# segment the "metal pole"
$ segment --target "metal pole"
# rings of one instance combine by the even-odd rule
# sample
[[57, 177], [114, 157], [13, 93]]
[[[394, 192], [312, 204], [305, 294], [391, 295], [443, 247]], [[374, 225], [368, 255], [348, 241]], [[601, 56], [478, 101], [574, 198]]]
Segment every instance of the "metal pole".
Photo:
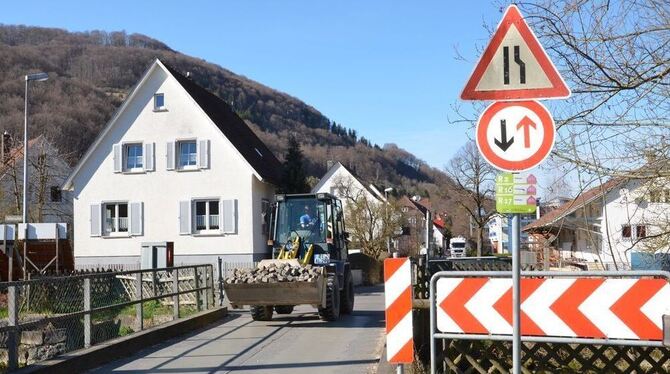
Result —
[[88, 349], [91, 345], [92, 339], [91, 340], [92, 335], [91, 312], [90, 314], [91, 306], [91, 283], [90, 285], [91, 278], [86, 277], [88, 278], [84, 278], [84, 285], [83, 283], [84, 291], [84, 311], [89, 313], [84, 314], [84, 347]]
[[520, 374], [521, 360], [520, 349], [521, 351], [520, 316], [520, 214], [512, 214], [512, 234], [512, 271], [513, 291], [512, 295], [513, 309], [513, 339], [512, 343], [513, 357], [513, 374]]
[[27, 195], [28, 165], [27, 161], [28, 157], [28, 86], [29, 80], [27, 75], [25, 78], [25, 85], [24, 128], [24, 141], [23, 164], [23, 183], [22, 212], [22, 222], [26, 225], [28, 220], [27, 218], [28, 214], [27, 205]]
[[426, 221], [425, 232], [425, 242], [426, 254], [430, 259], [430, 253], [432, 233], [432, 216], [431, 212], [427, 209], [425, 216]]
[[[385, 207], [385, 213], [386, 223], [384, 224], [388, 225], [390, 218], [389, 220], [388, 211], [388, 193], [385, 189], [384, 194], [385, 192], [385, 203], [384, 201]], [[388, 233], [387, 241], [386, 242], [387, 250], [387, 254], [391, 256], [391, 233]]]
[[173, 295], [173, 319], [176, 320], [179, 318], [179, 295], [176, 294], [179, 292], [179, 283], [178, 274], [179, 270], [177, 269], [172, 269], [172, 292], [176, 295]]
[[429, 333], [430, 343], [430, 373], [435, 374], [437, 365], [436, 360], [436, 352], [435, 339], [434, 335], [436, 327], [436, 310], [435, 300], [436, 296], [435, 294], [436, 290], [435, 289], [438, 277], [436, 274], [431, 277], [429, 284], [429, 299], [430, 303], [429, 308], [430, 329]]
[[8, 371], [12, 371], [18, 368], [18, 352], [19, 338], [17, 328], [19, 303], [17, 286], [8, 286], [8, 292], [7, 294], [8, 298], [7, 302], [8, 306], [8, 326], [10, 326], [7, 336], [8, 359], [7, 366]]
[[135, 306], [136, 310], [136, 331], [142, 331], [144, 326], [143, 315], [143, 280], [142, 278], [143, 274], [141, 270], [136, 274], [135, 284], [136, 290], [136, 300], [139, 301]]

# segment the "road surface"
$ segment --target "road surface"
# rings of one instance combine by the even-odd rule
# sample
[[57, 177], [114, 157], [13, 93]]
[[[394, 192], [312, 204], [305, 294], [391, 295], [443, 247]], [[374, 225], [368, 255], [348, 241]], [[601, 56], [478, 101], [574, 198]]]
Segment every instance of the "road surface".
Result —
[[339, 321], [330, 323], [319, 320], [315, 309], [308, 306], [300, 306], [291, 315], [285, 316], [274, 315], [273, 322], [254, 322], [247, 312], [233, 311], [222, 321], [209, 327], [143, 350], [131, 357], [112, 362], [91, 372], [96, 373], [226, 373], [230, 372], [253, 373], [374, 373], [381, 354], [384, 335], [384, 304], [382, 287], [357, 288], [354, 314], [342, 317]]

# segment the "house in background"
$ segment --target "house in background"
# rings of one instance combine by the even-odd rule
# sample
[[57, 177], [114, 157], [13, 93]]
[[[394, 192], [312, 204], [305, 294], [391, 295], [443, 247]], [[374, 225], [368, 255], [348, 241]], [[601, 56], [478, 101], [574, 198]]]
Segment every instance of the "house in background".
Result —
[[168, 65], [156, 60], [148, 69], [78, 164], [64, 186], [74, 197], [74, 251], [77, 264], [138, 264], [143, 243], [173, 242], [175, 265], [189, 263], [215, 263], [219, 256], [226, 261], [250, 261], [267, 257], [268, 211], [279, 179], [280, 163], [265, 145], [225, 102]]
[[375, 201], [382, 202], [386, 200], [382, 192], [374, 185], [365, 183], [339, 162], [335, 162], [327, 171], [326, 173], [312, 189], [311, 193], [329, 193], [341, 199], [345, 210], [345, 218], [346, 216], [346, 206], [349, 199], [356, 199], [364, 196], [370, 201]]
[[[510, 240], [511, 238], [509, 234], [511, 231], [511, 220], [508, 215], [500, 214], [496, 214], [491, 217], [487, 223], [488, 235], [491, 244], [492, 254], [509, 254], [511, 245]], [[536, 220], [536, 214], [520, 214], [520, 223], [522, 227], [530, 224]], [[525, 251], [529, 249], [530, 242], [529, 233], [521, 231], [520, 245], [521, 249]]]
[[541, 251], [545, 247], [551, 248], [563, 261], [581, 263], [597, 268], [616, 269], [634, 268], [639, 258], [654, 252], [664, 254], [668, 252], [667, 244], [655, 245], [654, 235], [668, 230], [670, 205], [670, 187], [667, 180], [642, 180], [622, 178], [614, 178], [582, 193], [574, 199], [547, 213], [536, 221], [524, 227], [523, 230], [532, 236], [534, 250]]
[[[43, 135], [28, 141], [28, 217], [30, 222], [39, 223], [68, 223], [68, 228], [72, 228], [72, 201], [71, 194], [67, 191], [62, 191], [61, 187], [73, 169], [59, 152]], [[23, 144], [16, 144], [8, 133], [4, 133], [0, 142], [0, 221], [4, 221], [7, 215], [22, 215], [23, 177]]]

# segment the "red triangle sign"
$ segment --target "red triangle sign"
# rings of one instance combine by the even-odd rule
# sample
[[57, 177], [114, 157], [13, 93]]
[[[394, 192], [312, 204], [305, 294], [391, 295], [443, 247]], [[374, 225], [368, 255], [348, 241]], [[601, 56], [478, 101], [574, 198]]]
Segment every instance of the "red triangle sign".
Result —
[[538, 40], [515, 5], [510, 5], [507, 9], [491, 40], [485, 50], [461, 94], [461, 100], [512, 100], [552, 98], [565, 98], [570, 96], [570, 91]]

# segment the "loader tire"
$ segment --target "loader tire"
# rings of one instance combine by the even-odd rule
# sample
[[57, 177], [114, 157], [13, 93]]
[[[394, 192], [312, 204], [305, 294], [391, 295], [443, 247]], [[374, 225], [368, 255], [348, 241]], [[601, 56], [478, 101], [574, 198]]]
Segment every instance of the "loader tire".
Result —
[[340, 294], [338, 282], [337, 275], [333, 273], [329, 273], [327, 279], [326, 302], [326, 306], [318, 309], [319, 316], [322, 320], [327, 321], [334, 321], [339, 318], [340, 310]]
[[340, 314], [352, 314], [354, 307], [354, 287], [351, 272], [348, 268], [344, 274], [344, 285], [341, 292], [340, 297]]
[[294, 306], [292, 305], [278, 305], [274, 307], [276, 313], [282, 315], [287, 315], [292, 313], [294, 308]]
[[252, 319], [256, 321], [270, 321], [272, 318], [273, 310], [272, 306], [254, 305], [250, 307], [250, 311]]

